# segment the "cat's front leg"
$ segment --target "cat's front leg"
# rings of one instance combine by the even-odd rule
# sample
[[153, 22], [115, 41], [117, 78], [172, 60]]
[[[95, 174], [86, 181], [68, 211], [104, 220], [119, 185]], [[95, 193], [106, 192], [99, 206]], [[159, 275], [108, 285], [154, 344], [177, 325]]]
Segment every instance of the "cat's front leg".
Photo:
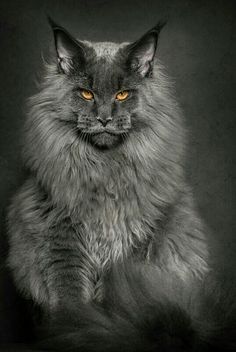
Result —
[[12, 243], [8, 258], [8, 264], [13, 275], [16, 286], [22, 292], [25, 297], [30, 298], [37, 304], [40, 305], [45, 312], [54, 311], [70, 302], [80, 299], [81, 295], [81, 273], [80, 269], [81, 265], [81, 260], [79, 251], [76, 245], [71, 243], [71, 247], [64, 243], [64, 246], [58, 238], [56, 241], [49, 241], [50, 234], [46, 240], [38, 241], [33, 244], [26, 241]]
[[71, 229], [66, 229], [62, 226], [57, 226], [57, 228], [48, 228], [41, 231], [36, 228], [34, 233], [19, 217], [15, 217], [14, 222], [9, 223], [9, 251], [7, 264], [11, 271], [17, 288], [25, 297], [31, 299], [45, 310], [53, 310], [64, 301], [74, 299], [79, 296], [80, 286], [80, 277], [81, 255], [79, 249], [77, 237]]
[[48, 296], [48, 305], [50, 310], [54, 310], [58, 307], [65, 306], [70, 302], [85, 302], [95, 298], [97, 292], [96, 288], [100, 278], [99, 271], [99, 265], [95, 257], [90, 252], [86, 234], [81, 222], [73, 223], [69, 217], [65, 218], [62, 217], [55, 225], [49, 228], [45, 237], [47, 240], [44, 249], [39, 253], [37, 266], [40, 270], [43, 276], [47, 288]]

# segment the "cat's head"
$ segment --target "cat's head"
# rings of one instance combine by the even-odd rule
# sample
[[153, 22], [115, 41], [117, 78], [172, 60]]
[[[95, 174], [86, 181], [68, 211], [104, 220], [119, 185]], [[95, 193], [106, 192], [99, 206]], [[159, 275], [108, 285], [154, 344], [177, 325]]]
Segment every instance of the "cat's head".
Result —
[[60, 118], [76, 122], [78, 138], [84, 139], [96, 148], [105, 149], [111, 149], [122, 143], [124, 139], [129, 138], [130, 133], [141, 128], [145, 125], [144, 119], [139, 120], [136, 116], [137, 108], [141, 93], [139, 89], [144, 87], [146, 81], [152, 79], [154, 61], [159, 33], [163, 25], [160, 23], [151, 29], [138, 40], [133, 43], [119, 45], [112, 43], [93, 43], [77, 40], [63, 28], [51, 21], [55, 42], [58, 75], [63, 75], [66, 88], [62, 101], [58, 101]]

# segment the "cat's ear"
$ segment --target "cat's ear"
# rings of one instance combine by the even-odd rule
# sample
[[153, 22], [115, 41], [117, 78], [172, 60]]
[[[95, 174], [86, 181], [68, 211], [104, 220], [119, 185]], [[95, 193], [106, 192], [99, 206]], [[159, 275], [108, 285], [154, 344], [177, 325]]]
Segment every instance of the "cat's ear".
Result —
[[49, 22], [53, 31], [56, 51], [57, 55], [58, 64], [60, 71], [66, 74], [70, 73], [73, 68], [75, 60], [78, 64], [83, 65], [85, 61], [85, 49], [84, 44], [74, 38], [62, 27], [58, 25], [49, 17], [48, 18]]
[[138, 40], [133, 43], [129, 44], [126, 49], [128, 53], [128, 67], [133, 71], [137, 72], [143, 77], [149, 76], [152, 72], [153, 62], [155, 55], [157, 47], [158, 37], [161, 30], [165, 24], [165, 22], [160, 22], [154, 27], [145, 34]]

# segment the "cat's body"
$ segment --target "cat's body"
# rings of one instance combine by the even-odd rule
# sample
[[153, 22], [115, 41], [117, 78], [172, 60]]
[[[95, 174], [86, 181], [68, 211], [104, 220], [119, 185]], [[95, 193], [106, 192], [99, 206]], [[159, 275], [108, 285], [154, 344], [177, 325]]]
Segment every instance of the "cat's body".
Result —
[[[68, 57], [78, 44], [69, 38], [67, 44], [60, 28], [54, 27], [59, 65], [51, 64], [40, 92], [31, 99], [31, 107], [26, 124], [24, 157], [27, 165], [31, 171], [31, 175], [13, 199], [9, 213], [9, 233], [10, 249], [8, 261], [17, 286], [26, 296], [30, 297], [47, 311], [67, 304], [68, 300], [101, 300], [103, 296], [103, 276], [114, 263], [130, 258], [147, 263], [152, 262], [167, 274], [175, 272], [182, 281], [194, 276], [203, 277], [208, 269], [208, 258], [204, 227], [195, 210], [190, 189], [185, 180], [184, 165], [185, 135], [181, 113], [171, 93], [168, 82], [159, 63], [150, 56], [150, 44], [154, 30], [134, 45], [78, 42], [83, 51], [87, 49], [86, 59], [90, 64], [82, 74], [77, 74], [85, 64], [81, 53], [77, 53], [76, 70], [72, 59]], [[74, 87], [79, 85], [86, 88], [91, 75], [94, 94], [93, 102], [77, 99]], [[110, 99], [109, 90], [115, 92], [128, 87], [131, 97], [125, 102], [112, 101], [111, 110], [105, 102]], [[111, 130], [105, 133], [106, 123], [102, 122], [102, 129], [93, 134], [96, 128], [94, 118], [102, 121], [102, 115], [109, 115]], [[128, 54], [129, 74], [134, 71], [131, 81], [122, 64]], [[130, 50], [129, 54], [124, 51], [127, 46]], [[99, 92], [104, 92], [104, 97], [99, 97]], [[96, 93], [98, 98], [95, 106]]]

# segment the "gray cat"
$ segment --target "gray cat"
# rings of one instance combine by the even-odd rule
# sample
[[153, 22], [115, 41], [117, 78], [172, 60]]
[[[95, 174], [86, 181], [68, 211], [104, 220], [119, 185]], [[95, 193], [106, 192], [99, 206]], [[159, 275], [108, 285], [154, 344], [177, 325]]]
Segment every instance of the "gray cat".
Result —
[[10, 247], [8, 261], [16, 285], [23, 294], [41, 306], [49, 314], [73, 301], [89, 302], [94, 301], [101, 302], [104, 296], [104, 277], [113, 265], [128, 260], [152, 265], [167, 275], [174, 275], [182, 282], [188, 284], [194, 277], [203, 278], [209, 268], [204, 225], [196, 212], [191, 191], [185, 179], [184, 162], [186, 134], [182, 114], [173, 96], [172, 88], [156, 55], [158, 36], [163, 25], [159, 24], [133, 43], [94, 43], [76, 40], [63, 28], [51, 22], [55, 38], [56, 56], [46, 68], [46, 73], [39, 92], [30, 99], [30, 107], [25, 126], [24, 161], [32, 174], [13, 198], [8, 214], [9, 238]]

